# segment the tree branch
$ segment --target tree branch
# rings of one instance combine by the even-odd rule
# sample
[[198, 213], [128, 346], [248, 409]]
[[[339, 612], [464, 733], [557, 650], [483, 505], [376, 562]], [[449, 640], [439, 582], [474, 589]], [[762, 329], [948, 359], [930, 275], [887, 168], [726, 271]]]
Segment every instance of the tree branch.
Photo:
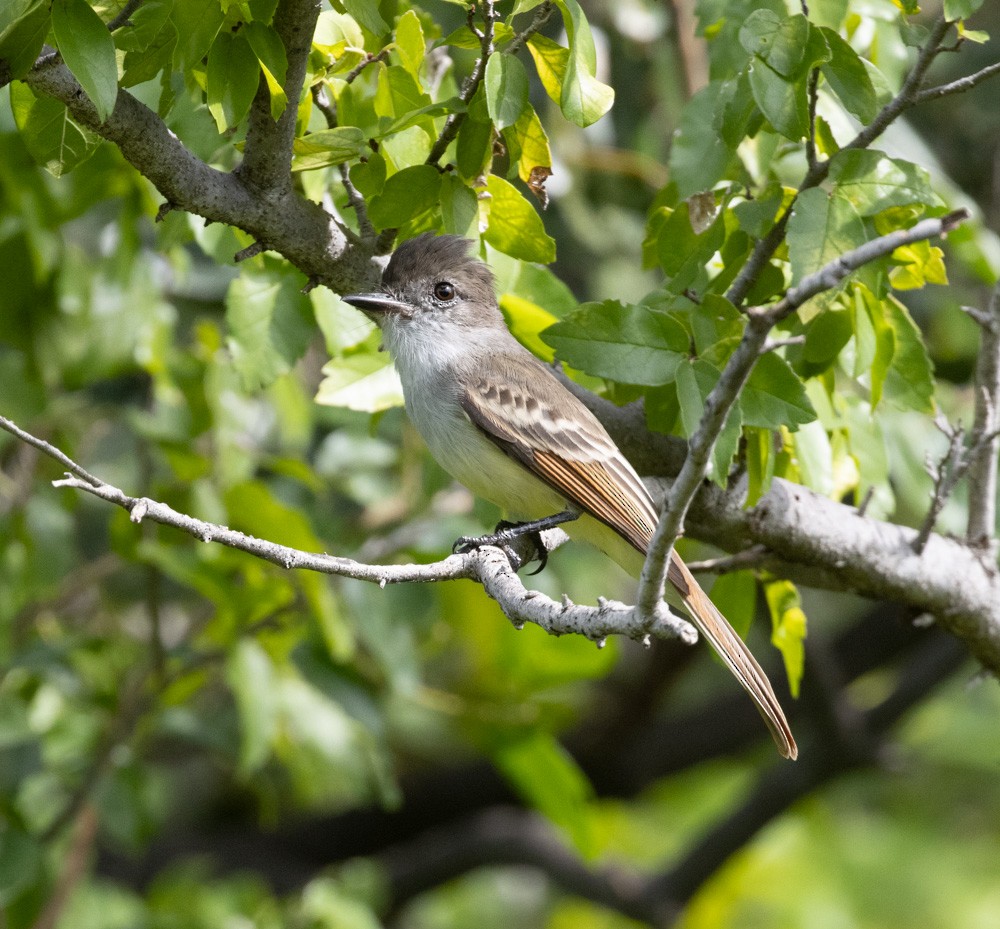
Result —
[[967, 211], [959, 210], [942, 217], [923, 220], [908, 230], [897, 231], [877, 238], [839, 257], [802, 281], [775, 304], [749, 311], [746, 328], [740, 343], [725, 365], [718, 381], [707, 397], [701, 421], [691, 440], [687, 457], [663, 504], [660, 520], [649, 547], [641, 576], [637, 598], [639, 608], [651, 614], [663, 595], [668, 562], [675, 542], [682, 530], [688, 510], [707, 473], [713, 450], [730, 412], [767, 343], [768, 336], [773, 327], [819, 293], [834, 288], [853, 271], [908, 244], [947, 234], [968, 217]]
[[921, 90], [916, 96], [915, 103], [920, 103], [967, 91], [993, 76], [1000, 75], [1000, 61], [982, 69], [975, 73], [945, 84]]
[[[61, 462], [73, 472], [52, 485], [81, 490], [125, 509], [135, 524], [147, 519], [183, 531], [205, 542], [216, 542], [261, 558], [285, 569], [303, 569], [376, 583], [383, 588], [388, 584], [467, 579], [478, 582], [517, 628], [532, 622], [554, 635], [581, 634], [601, 645], [609, 635], [622, 635], [646, 642], [649, 636], [679, 638], [691, 645], [698, 638], [688, 623], [668, 610], [665, 604], [655, 613], [651, 626], [635, 607], [600, 598], [596, 607], [576, 605], [564, 596], [562, 602], [555, 602], [538, 591], [525, 588], [515, 570], [531, 558], [520, 552], [534, 549], [529, 539], [515, 549], [517, 564], [513, 566], [505, 551], [487, 546], [462, 555], [456, 554], [436, 563], [420, 565], [369, 565], [347, 558], [301, 551], [183, 514], [163, 503], [146, 498], [136, 498], [86, 472], [55, 447], [23, 430], [4, 417], [0, 417], [0, 427]], [[541, 533], [548, 548], [555, 547], [565, 536]]]
[[289, 190], [268, 199], [249, 187], [236, 175], [216, 170], [200, 160], [171, 132], [157, 114], [120, 88], [114, 110], [103, 124], [77, 81], [56, 55], [41, 58], [23, 80], [37, 93], [51, 97], [65, 104], [74, 120], [117, 146], [128, 161], [159, 190], [171, 206], [242, 229], [280, 253], [312, 279], [340, 293], [365, 288], [380, 277], [380, 269], [365, 250], [348, 248], [346, 240], [329, 215], [318, 205]]
[[283, 195], [291, 189], [291, 157], [299, 101], [320, 7], [319, 0], [280, 0], [273, 17], [273, 25], [286, 51], [287, 67], [284, 86], [287, 104], [276, 121], [271, 114], [271, 95], [264, 73], [259, 74], [258, 88], [249, 113], [244, 158], [235, 173], [249, 185], [267, 196]]

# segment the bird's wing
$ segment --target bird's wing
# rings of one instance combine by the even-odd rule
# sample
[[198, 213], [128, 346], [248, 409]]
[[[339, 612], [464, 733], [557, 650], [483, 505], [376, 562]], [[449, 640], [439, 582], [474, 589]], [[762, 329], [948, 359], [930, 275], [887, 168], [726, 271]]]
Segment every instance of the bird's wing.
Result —
[[496, 378], [474, 373], [466, 379], [467, 386], [460, 402], [471, 421], [494, 443], [564, 497], [570, 503], [610, 526], [639, 551], [645, 553], [658, 519], [654, 504], [640, 478], [591, 412], [532, 357], [509, 356]]

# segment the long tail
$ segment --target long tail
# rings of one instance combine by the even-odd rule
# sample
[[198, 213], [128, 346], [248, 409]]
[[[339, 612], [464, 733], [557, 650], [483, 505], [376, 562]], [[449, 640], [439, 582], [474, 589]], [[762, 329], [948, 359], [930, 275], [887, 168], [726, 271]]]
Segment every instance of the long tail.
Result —
[[677, 591], [698, 630], [709, 642], [753, 700], [770, 731], [779, 752], [785, 757], [793, 760], [797, 758], [798, 750], [788, 723], [766, 675], [756, 660], [727, 620], [712, 602], [677, 553], [673, 551], [667, 579]]

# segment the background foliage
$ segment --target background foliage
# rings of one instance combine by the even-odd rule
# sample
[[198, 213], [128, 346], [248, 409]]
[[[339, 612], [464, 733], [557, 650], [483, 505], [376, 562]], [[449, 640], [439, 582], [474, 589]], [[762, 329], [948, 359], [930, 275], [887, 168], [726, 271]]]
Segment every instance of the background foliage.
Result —
[[[680, 925], [993, 926], [998, 908], [996, 769], [996, 686], [963, 687], [973, 668], [940, 633], [915, 631], [906, 613], [740, 571], [717, 581], [716, 599], [757, 644], [772, 622], [806, 738], [799, 786], [782, 781], [724, 672], [698, 650], [549, 637], [531, 626], [516, 634], [477, 585], [463, 583], [385, 588], [284, 570], [128, 516], [77, 492], [49, 488], [59, 466], [6, 436], [0, 440], [0, 917], [3, 926], [120, 927], [624, 926], [637, 916], [601, 894], [605, 867], [640, 876], [687, 864], [673, 891]], [[760, 362], [715, 452], [712, 478], [722, 485], [737, 458], [756, 498], [779, 475], [903, 524], [920, 525], [931, 484], [923, 460], [944, 448], [932, 413], [969, 420], [977, 330], [959, 307], [983, 304], [1000, 268], [996, 85], [916, 107], [869, 148], [842, 149], [899, 89], [938, 12], [882, 0], [810, 2], [808, 15], [779, 1], [702, 0], [698, 5], [557, 1], [551, 17], [526, 39], [538, 3], [498, 4], [492, 54], [471, 98], [463, 81], [484, 57], [461, 2], [323, 4], [295, 117], [294, 184], [369, 244], [430, 229], [477, 236], [499, 279], [502, 307], [519, 339], [619, 402], [644, 398], [649, 428], [688, 438], [744, 324], [733, 303], [765, 303], [840, 253], [922, 216], [967, 205], [975, 219], [942, 244], [919, 244], [865, 269], [782, 325], [790, 344]], [[370, 324], [276, 253], [255, 254], [247, 233], [174, 209], [109, 145], [24, 81], [46, 42], [57, 49], [103, 120], [122, 87], [153, 108], [194, 155], [225, 171], [239, 165], [260, 83], [272, 120], [286, 112], [289, 57], [274, 25], [274, 0], [146, 0], [142, 3], [15, 0], [0, 10], [0, 56], [8, 65], [0, 132], [0, 412], [54, 443], [109, 482], [204, 518], [289, 545], [372, 560], [431, 560], [496, 518], [429, 461], [399, 409], [398, 386]], [[933, 84], [995, 63], [996, 8], [952, 0], [943, 4], [959, 54], [938, 57]], [[594, 552], [561, 550], [536, 583], [553, 596], [632, 598], [635, 585]], [[919, 708], [880, 742], [832, 760], [823, 742], [911, 680]], [[750, 288], [734, 298], [741, 267], [798, 190], [786, 238]], [[714, 862], [711, 845], [743, 809], [755, 825]], [[940, 529], [963, 532], [966, 505], [960, 488], [940, 515]], [[778, 818], [785, 789], [802, 798]], [[541, 810], [552, 828], [515, 808]]]

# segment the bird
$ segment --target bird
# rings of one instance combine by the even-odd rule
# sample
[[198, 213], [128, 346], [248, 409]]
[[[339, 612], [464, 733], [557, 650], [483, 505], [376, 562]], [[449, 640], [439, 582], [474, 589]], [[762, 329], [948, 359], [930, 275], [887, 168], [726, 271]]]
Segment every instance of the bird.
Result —
[[[598, 419], [543, 363], [512, 336], [499, 307], [492, 269], [471, 252], [472, 241], [460, 236], [426, 233], [401, 243], [387, 262], [378, 291], [345, 295], [344, 301], [365, 313], [380, 329], [384, 348], [390, 353], [401, 381], [407, 414], [440, 465], [471, 492], [499, 506], [515, 527], [462, 544], [496, 542], [517, 533], [561, 524], [570, 537], [591, 543], [637, 578], [660, 516], [647, 487]], [[685, 612], [753, 700], [783, 758], [796, 759], [798, 750], [788, 722], [765, 672], [675, 550], [668, 565], [666, 600]]]

